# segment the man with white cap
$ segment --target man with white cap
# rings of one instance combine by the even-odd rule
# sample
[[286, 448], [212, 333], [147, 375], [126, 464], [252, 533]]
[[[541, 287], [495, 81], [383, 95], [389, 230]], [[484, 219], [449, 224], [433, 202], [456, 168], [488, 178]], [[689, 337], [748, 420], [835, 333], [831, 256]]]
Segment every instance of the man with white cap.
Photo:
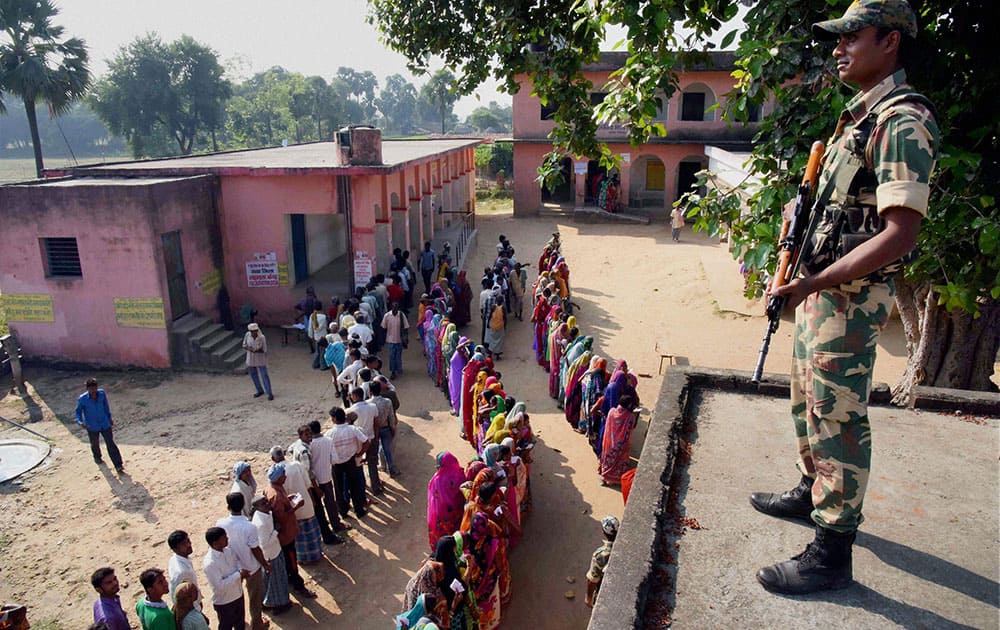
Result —
[[246, 364], [248, 372], [256, 389], [255, 398], [267, 394], [268, 400], [274, 399], [267, 369], [267, 345], [266, 340], [257, 323], [250, 323], [247, 327], [247, 331], [242, 344], [246, 352]]
[[592, 608], [603, 578], [604, 572], [610, 558], [613, 544], [619, 528], [619, 520], [615, 516], [609, 515], [601, 519], [601, 525], [604, 536], [604, 542], [592, 555], [591, 563], [587, 575], [587, 592], [585, 602], [587, 606]]

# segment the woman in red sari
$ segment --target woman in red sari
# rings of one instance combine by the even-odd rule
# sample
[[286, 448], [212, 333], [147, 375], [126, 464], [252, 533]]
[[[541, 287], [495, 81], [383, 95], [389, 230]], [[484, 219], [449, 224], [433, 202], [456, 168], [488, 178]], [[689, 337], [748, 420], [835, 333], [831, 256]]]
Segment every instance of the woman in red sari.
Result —
[[465, 269], [458, 273], [457, 282], [457, 291], [455, 297], [455, 302], [452, 313], [452, 319], [458, 328], [468, 324], [471, 320], [471, 311], [472, 289], [467, 279]]
[[432, 548], [436, 546], [438, 539], [456, 532], [461, 524], [464, 509], [465, 499], [460, 486], [465, 480], [465, 474], [456, 457], [448, 451], [441, 451], [437, 457], [437, 471], [428, 483], [427, 494], [427, 520], [429, 541]]
[[536, 303], [531, 320], [534, 324], [534, 340], [533, 347], [535, 350], [536, 362], [544, 368], [548, 369], [548, 364], [545, 359], [546, 353], [546, 339], [549, 313], [552, 307], [549, 299], [551, 292], [546, 289], [539, 298]]
[[609, 411], [605, 420], [605, 426], [599, 466], [599, 472], [605, 485], [620, 485], [622, 474], [628, 470], [629, 464], [632, 433], [637, 423], [637, 416], [633, 410], [634, 398], [628, 394], [624, 394], [620, 399], [617, 406]]

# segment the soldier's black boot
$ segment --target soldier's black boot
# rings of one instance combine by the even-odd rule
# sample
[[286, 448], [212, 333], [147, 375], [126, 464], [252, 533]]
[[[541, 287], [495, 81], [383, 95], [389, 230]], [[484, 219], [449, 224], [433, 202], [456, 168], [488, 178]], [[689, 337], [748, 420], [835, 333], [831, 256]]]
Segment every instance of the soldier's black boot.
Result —
[[757, 574], [757, 579], [765, 589], [771, 592], [785, 594], [806, 594], [819, 591], [845, 589], [853, 583], [852, 572], [852, 546], [857, 532], [842, 533], [817, 526], [815, 540], [806, 547], [804, 552], [795, 556], [791, 559], [759, 570]]
[[811, 488], [814, 480], [804, 475], [797, 487], [780, 494], [759, 492], [750, 494], [750, 503], [758, 511], [771, 516], [802, 519], [811, 522], [811, 514], [813, 507], [811, 492]]

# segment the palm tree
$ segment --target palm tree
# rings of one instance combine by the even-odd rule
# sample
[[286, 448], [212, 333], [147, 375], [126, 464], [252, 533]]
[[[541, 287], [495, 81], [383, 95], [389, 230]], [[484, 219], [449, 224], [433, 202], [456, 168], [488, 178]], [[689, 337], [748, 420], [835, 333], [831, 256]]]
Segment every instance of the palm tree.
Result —
[[[35, 107], [40, 100], [46, 103], [53, 114], [61, 114], [68, 110], [72, 103], [85, 94], [91, 82], [87, 49], [83, 40], [78, 38], [62, 39], [64, 27], [52, 24], [51, 19], [59, 13], [51, 0], [0, 0], [0, 89], [22, 99], [28, 119], [38, 177], [42, 177], [43, 161]], [[0, 101], [0, 113], [4, 107]]]

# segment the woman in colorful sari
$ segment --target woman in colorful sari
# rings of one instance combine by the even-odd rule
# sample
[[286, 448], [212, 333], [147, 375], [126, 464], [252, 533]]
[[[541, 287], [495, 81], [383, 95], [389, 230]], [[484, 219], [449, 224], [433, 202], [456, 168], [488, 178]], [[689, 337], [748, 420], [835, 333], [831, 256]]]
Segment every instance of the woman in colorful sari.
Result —
[[481, 424], [489, 422], [490, 412], [495, 408], [495, 393], [492, 389], [487, 389], [485, 384], [488, 379], [485, 370], [481, 370], [473, 388], [474, 402], [474, 411], [472, 431], [469, 435], [470, 442], [479, 454], [481, 451], [480, 443], [481, 441]]
[[620, 360], [600, 400], [600, 410], [602, 419], [596, 444], [597, 448], [596, 452], [599, 457], [603, 446], [603, 440], [607, 417], [611, 410], [617, 407], [622, 397], [628, 395], [632, 397], [633, 405], [638, 405], [638, 398], [635, 388], [636, 383], [635, 377], [628, 372], [628, 367], [625, 360]]
[[[418, 332], [423, 345], [423, 353], [425, 357], [433, 357], [433, 345], [434, 341], [432, 333], [434, 312], [433, 309], [426, 309], [423, 318], [418, 326]], [[429, 358], [428, 367], [428, 374], [430, 374], [433, 365]]]
[[543, 291], [548, 282], [549, 272], [542, 269], [540, 273], [536, 278], [531, 287], [531, 306], [533, 310], [542, 296]]
[[453, 309], [453, 322], [459, 327], [466, 326], [471, 320], [471, 302], [473, 297], [471, 286], [467, 279], [465, 270], [458, 273], [455, 301]]
[[[404, 592], [404, 598], [403, 607], [404, 611], [409, 611], [417, 604], [417, 600], [421, 597], [433, 597], [436, 602], [444, 600], [444, 596], [438, 583], [444, 578], [444, 565], [430, 558], [426, 558], [416, 572], [407, 583]], [[428, 603], [425, 599], [425, 608]], [[425, 609], [425, 613], [430, 612]]]
[[498, 444], [503, 437], [498, 437], [501, 433], [509, 435], [506, 431], [506, 413], [499, 413], [494, 415], [484, 437], [484, 442], [487, 446], [491, 444]]
[[577, 431], [596, 440], [596, 436], [599, 431], [600, 421], [600, 412], [594, 410], [596, 404], [601, 397], [607, 384], [606, 359], [595, 355], [591, 360], [589, 368], [582, 377], [580, 386], [581, 392], [580, 413]]
[[501, 600], [500, 577], [507, 569], [503, 543], [496, 525], [490, 522], [484, 513], [476, 513], [473, 518], [468, 532], [470, 541], [469, 550], [472, 560], [467, 579], [474, 594], [479, 611], [479, 630], [493, 630], [500, 626], [501, 614]]
[[[476, 444], [477, 452], [482, 453], [487, 444], [485, 440], [486, 433], [492, 424], [493, 418], [499, 413], [505, 413], [505, 403], [502, 397], [496, 394], [495, 383], [488, 383], [483, 392], [476, 423]], [[490, 377], [486, 380], [494, 379], [494, 377]]]
[[[560, 363], [559, 375], [558, 392], [557, 399], [561, 405], [565, 403], [565, 395], [571, 368], [581, 355], [588, 353], [592, 344], [592, 338], [582, 335], [578, 333], [567, 346]], [[575, 321], [575, 316], [570, 316], [567, 323], [571, 320]], [[571, 326], [571, 331], [575, 326], [575, 324]]]
[[440, 610], [444, 603], [443, 598], [438, 598], [433, 595], [420, 595], [410, 609], [395, 617], [396, 630], [418, 630], [423, 623], [423, 628], [427, 628], [428, 620], [432, 622], [439, 618], [434, 611]]
[[446, 316], [439, 315], [435, 317], [435, 323], [434, 328], [437, 344], [434, 356], [434, 369], [433, 380], [436, 386], [440, 388], [444, 383], [444, 367], [445, 365], [443, 351], [443, 344], [445, 340], [445, 331], [450, 323]]
[[553, 322], [553, 332], [549, 335], [548, 352], [549, 361], [548, 368], [549, 375], [548, 384], [548, 393], [553, 399], [558, 399], [558, 389], [560, 377], [560, 372], [561, 360], [570, 339], [570, 327], [568, 323], [555, 319]]
[[468, 353], [471, 346], [470, 340], [465, 337], [459, 337], [453, 354], [449, 363], [448, 375], [449, 387], [449, 397], [454, 415], [460, 416], [463, 396], [462, 391], [462, 384], [464, 376], [464, 370], [470, 358]]
[[427, 491], [427, 519], [429, 542], [432, 548], [442, 536], [452, 533], [459, 528], [463, 515], [465, 500], [461, 490], [461, 485], [465, 480], [465, 473], [455, 456], [449, 452], [443, 451], [437, 455], [437, 471], [429, 481]]
[[512, 549], [519, 542], [522, 530], [522, 502], [527, 493], [527, 469], [522, 459], [517, 455], [514, 440], [510, 437], [505, 437], [501, 444], [501, 463], [506, 474], [507, 484], [505, 492], [505, 497], [508, 514], [508, 518], [516, 523], [517, 527], [509, 532], [510, 545]]
[[456, 331], [455, 327], [448, 318], [443, 318], [441, 324], [439, 332], [439, 351], [436, 360], [436, 383], [443, 391], [447, 396], [447, 369], [450, 364], [450, 359], [451, 355], [454, 351], [454, 344], [457, 340], [452, 341], [451, 337], [451, 333]]
[[617, 406], [611, 409], [607, 415], [605, 422], [602, 450], [598, 470], [604, 485], [620, 485], [622, 476], [629, 468], [631, 441], [633, 431], [637, 423], [638, 416], [634, 411], [634, 399], [630, 394], [625, 394], [620, 398]]
[[[443, 628], [451, 630], [472, 630], [477, 617], [474, 612], [475, 605], [470, 593], [468, 584], [462, 574], [462, 555], [457, 542], [463, 540], [461, 534], [444, 536], [437, 542], [432, 559], [441, 564], [444, 570], [443, 577], [438, 585], [447, 603], [447, 615], [442, 615]], [[456, 580], [465, 590], [458, 594], [451, 586]]]
[[473, 431], [476, 399], [475, 394], [475, 386], [485, 358], [482, 353], [474, 352], [462, 371], [460, 416], [462, 423], [461, 437], [474, 445]]
[[[500, 504], [501, 497], [491, 494], [488, 498], [482, 499], [482, 487], [487, 484], [497, 485], [497, 474], [485, 461], [483, 467], [479, 468], [472, 482], [468, 484], [467, 501], [464, 507], [463, 515], [460, 525], [461, 531], [468, 531], [472, 518], [477, 511], [483, 511], [493, 520], [497, 520], [497, 516], [493, 512]], [[476, 505], [481, 505], [481, 509], [477, 509]]]
[[593, 337], [586, 337], [584, 341], [584, 349], [568, 368], [564, 393], [564, 414], [567, 422], [576, 430], [580, 419], [582, 406], [583, 378], [587, 371], [593, 355], [592, 350]]

